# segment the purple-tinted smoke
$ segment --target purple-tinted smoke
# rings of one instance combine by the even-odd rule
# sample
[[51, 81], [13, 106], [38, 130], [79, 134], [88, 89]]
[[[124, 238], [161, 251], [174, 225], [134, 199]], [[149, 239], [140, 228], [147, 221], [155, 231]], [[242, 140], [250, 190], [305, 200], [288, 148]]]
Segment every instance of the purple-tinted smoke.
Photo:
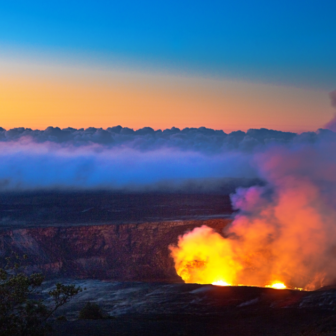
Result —
[[244, 256], [249, 255], [250, 264], [241, 272], [241, 276], [248, 278], [251, 284], [258, 285], [274, 280], [280, 281], [292, 288], [316, 289], [335, 282], [336, 278], [335, 258], [336, 238], [336, 142], [324, 140], [316, 144], [302, 144], [298, 146], [273, 148], [255, 156], [255, 163], [259, 173], [266, 183], [262, 186], [238, 189], [232, 197], [232, 203], [238, 212], [227, 234], [239, 242], [239, 251]]
[[[308, 290], [314, 290], [326, 285], [334, 284], [336, 280], [336, 261], [335, 257], [336, 245], [336, 141], [329, 133], [321, 132], [327, 135], [314, 142], [309, 141], [286, 144], [274, 144], [254, 152], [252, 161], [258, 176], [263, 179], [264, 185], [239, 188], [231, 196], [233, 207], [237, 210], [230, 225], [225, 228], [224, 234], [225, 238], [205, 225], [179, 237], [178, 246], [170, 246], [177, 273], [187, 282], [194, 282], [206, 284], [221, 280], [232, 285], [267, 286], [280, 282], [289, 288], [302, 288]], [[197, 259], [200, 263], [192, 263]]]

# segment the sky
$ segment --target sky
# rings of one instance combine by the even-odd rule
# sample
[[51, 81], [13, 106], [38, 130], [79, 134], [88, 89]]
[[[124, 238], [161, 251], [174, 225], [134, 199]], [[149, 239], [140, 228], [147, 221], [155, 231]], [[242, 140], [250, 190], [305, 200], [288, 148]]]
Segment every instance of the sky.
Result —
[[115, 2], [98, 0], [18, 1], [0, 1], [0, 114], [1, 126], [7, 129], [20, 126], [41, 129], [51, 126], [85, 128], [92, 126], [105, 128], [120, 125], [136, 129], [146, 126], [156, 129], [194, 127], [202, 126], [229, 131], [263, 127], [295, 132], [314, 131], [325, 124], [332, 118], [334, 111], [328, 94], [336, 88], [336, 4], [334, 0], [280, 1], [123, 1]]

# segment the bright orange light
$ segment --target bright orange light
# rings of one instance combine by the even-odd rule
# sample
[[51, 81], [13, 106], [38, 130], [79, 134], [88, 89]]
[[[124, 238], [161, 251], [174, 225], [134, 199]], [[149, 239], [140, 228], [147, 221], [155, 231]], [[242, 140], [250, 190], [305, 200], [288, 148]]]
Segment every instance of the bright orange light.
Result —
[[212, 283], [212, 285], [219, 286], [231, 286], [230, 284], [222, 280], [218, 280], [220, 281], [216, 281]]
[[[240, 210], [222, 234], [206, 226], [199, 227], [179, 237], [178, 244], [170, 247], [177, 273], [186, 282], [205, 284], [211, 284], [216, 281], [222, 280], [234, 286], [241, 284], [248, 286], [267, 287], [279, 289], [289, 288], [294, 289], [314, 290], [323, 287], [336, 277], [336, 262], [331, 253], [336, 237], [335, 221], [336, 212], [333, 206], [329, 209], [324, 200], [325, 192], [319, 180], [335, 182], [334, 172], [336, 165], [328, 161], [319, 164], [318, 170], [312, 161], [322, 160], [322, 156], [313, 154], [316, 149], [298, 152], [282, 148], [273, 149], [261, 155], [255, 161], [268, 179], [273, 192], [271, 197], [267, 195], [268, 187], [255, 186], [245, 189], [238, 189], [232, 198], [233, 206]], [[309, 172], [313, 176], [312, 180], [302, 173], [310, 165]]]
[[271, 285], [266, 285], [265, 287], [273, 288], [276, 289], [285, 289], [287, 288], [286, 285], [282, 284], [284, 283], [277, 282], [275, 283], [274, 283]]
[[[257, 257], [263, 260], [260, 255], [252, 255], [243, 250], [239, 245], [237, 248], [237, 241], [230, 239], [226, 239], [212, 229], [206, 226], [202, 226], [193, 230], [180, 237], [177, 246], [172, 245], [169, 247], [172, 256], [175, 262], [175, 268], [178, 275], [187, 283], [210, 284], [217, 286], [250, 286], [265, 287], [277, 289], [287, 289], [285, 283], [286, 279], [278, 273], [266, 272], [262, 273], [257, 269], [251, 269], [250, 264], [258, 262]], [[278, 277], [279, 281], [272, 281], [270, 278]], [[257, 230], [256, 235], [262, 232]], [[265, 286], [265, 282], [270, 284]]]
[[241, 268], [239, 262], [233, 260], [233, 252], [229, 240], [226, 240], [220, 235], [207, 226], [203, 226], [188, 233], [179, 239], [178, 246], [170, 246], [171, 254], [175, 261], [175, 266], [177, 273], [186, 283], [213, 284], [220, 281], [227, 284], [233, 284], [237, 273]]

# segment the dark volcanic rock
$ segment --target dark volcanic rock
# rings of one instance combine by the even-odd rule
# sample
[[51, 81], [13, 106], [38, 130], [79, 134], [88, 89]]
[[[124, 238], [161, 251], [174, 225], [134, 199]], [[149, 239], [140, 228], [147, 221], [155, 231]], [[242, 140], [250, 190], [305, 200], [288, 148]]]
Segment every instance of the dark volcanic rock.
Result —
[[12, 193], [0, 193], [0, 230], [7, 229], [32, 227], [90, 225], [137, 223], [192, 219], [200, 219], [222, 217], [232, 213], [230, 198], [228, 194], [174, 194], [152, 193], [117, 193], [105, 191], [85, 191], [69, 192], [42, 191], [38, 192]]
[[[66, 316], [69, 322], [54, 322], [54, 335], [112, 335], [165, 335], [190, 335], [195, 336], [212, 335], [216, 336], [229, 335], [256, 335], [260, 336], [281, 335], [335, 335], [335, 308], [333, 302], [336, 298], [335, 291], [302, 292], [294, 290], [277, 290], [268, 288], [246, 287], [220, 287], [209, 285], [184, 284], [140, 283], [105, 282], [94, 280], [79, 280], [74, 283], [88, 289], [82, 292], [69, 304], [61, 308], [58, 314]], [[80, 309], [84, 306], [86, 302], [93, 302], [97, 304], [108, 314], [110, 318], [98, 322], [84, 321], [76, 321]], [[46, 292], [52, 287], [52, 282], [47, 282], [44, 287]], [[315, 333], [326, 329], [334, 333]], [[63, 278], [62, 282], [68, 282]], [[309, 306], [305, 304], [311, 302]]]
[[122, 280], [181, 281], [175, 271], [173, 261], [169, 255], [168, 245], [177, 242], [178, 236], [198, 226], [207, 225], [218, 231], [222, 230], [230, 221], [230, 219], [209, 219], [207, 220], [194, 220], [159, 222], [135, 224], [105, 225], [61, 227], [46, 227], [10, 230], [6, 230], [0, 233], [0, 254], [2, 262], [14, 251], [20, 255], [26, 254], [28, 258], [28, 271], [41, 271], [49, 277], [56, 277], [63, 276]]

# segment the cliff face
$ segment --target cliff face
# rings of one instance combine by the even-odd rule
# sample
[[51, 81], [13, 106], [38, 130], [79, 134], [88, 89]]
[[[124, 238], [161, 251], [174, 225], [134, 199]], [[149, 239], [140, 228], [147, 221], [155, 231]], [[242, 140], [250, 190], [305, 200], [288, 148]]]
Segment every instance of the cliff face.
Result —
[[29, 271], [43, 271], [49, 278], [62, 276], [119, 280], [181, 281], [176, 274], [173, 261], [169, 254], [168, 245], [177, 242], [178, 236], [198, 226], [207, 225], [220, 232], [231, 221], [228, 219], [171, 221], [136, 224], [103, 225], [89, 226], [57, 227], [46, 227], [10, 230], [0, 232], [0, 255], [1, 263], [5, 262], [5, 257], [16, 251], [19, 255], [28, 255], [27, 263]]

